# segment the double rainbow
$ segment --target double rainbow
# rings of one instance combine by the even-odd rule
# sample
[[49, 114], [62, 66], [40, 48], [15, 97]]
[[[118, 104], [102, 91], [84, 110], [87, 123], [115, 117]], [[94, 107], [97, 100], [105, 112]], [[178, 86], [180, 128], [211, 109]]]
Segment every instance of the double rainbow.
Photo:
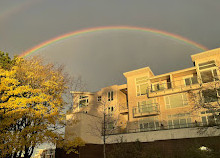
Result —
[[26, 57], [30, 55], [39, 50], [59, 41], [75, 36], [76, 36], [93, 32], [103, 31], [114, 30], [127, 30], [136, 31], [147, 32], [152, 33], [157, 35], [161, 35], [168, 38], [183, 42], [196, 48], [197, 48], [202, 51], [208, 50], [209, 49], [200, 44], [186, 38], [175, 34], [159, 30], [150, 28], [135, 27], [129, 26], [107, 26], [103, 27], [98, 27], [85, 29], [72, 32], [56, 37], [42, 43], [26, 51], [19, 55], [21, 57]]

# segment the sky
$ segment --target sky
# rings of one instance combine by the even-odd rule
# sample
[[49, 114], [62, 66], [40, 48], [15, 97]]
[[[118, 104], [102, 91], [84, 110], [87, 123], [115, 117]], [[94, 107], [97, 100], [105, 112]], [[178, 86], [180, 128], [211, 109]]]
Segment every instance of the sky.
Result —
[[[181, 36], [204, 46], [210, 49], [218, 48], [220, 44], [220, 22], [219, 18], [220, 14], [220, 0], [61, 0], [0, 0], [0, 51], [8, 52], [11, 56], [21, 54], [39, 44], [59, 36], [72, 32], [91, 28], [113, 26], [125, 26], [156, 29], [162, 31]], [[81, 34], [77, 36], [73, 36], [69, 38], [55, 42], [31, 54], [34, 55], [41, 55], [47, 61], [65, 65], [68, 72], [72, 75], [81, 76], [84, 82], [86, 82], [88, 91], [96, 91], [103, 87], [115, 84], [125, 84], [126, 80], [122, 73], [129, 71], [149, 66], [156, 75], [165, 73], [193, 66], [190, 55], [202, 52], [202, 50], [188, 43], [167, 36], [145, 31], [135, 30], [110, 30], [112, 29]]]
[[[219, 39], [220, 35], [220, 22], [218, 18], [220, 14], [220, 0], [214, 0], [209, 1], [205, 0], [110, 0], [28, 0], [0, 0], [0, 51], [9, 52], [11, 56], [20, 54], [30, 49], [39, 44], [67, 33], [90, 28], [113, 26], [127, 26], [156, 29], [181, 36], [204, 46], [210, 49], [218, 48], [220, 43]], [[122, 84], [127, 83], [122, 73], [148, 66], [149, 66], [156, 75], [193, 66], [189, 56], [203, 51], [202, 50], [179, 40], [153, 33], [134, 30], [104, 30], [79, 35], [53, 43], [44, 48], [32, 53], [32, 55], [42, 55], [46, 60], [66, 65], [66, 68], [69, 73], [76, 76], [81, 76], [85, 83], [86, 81], [88, 91], [96, 91], [103, 87], [115, 84]]]

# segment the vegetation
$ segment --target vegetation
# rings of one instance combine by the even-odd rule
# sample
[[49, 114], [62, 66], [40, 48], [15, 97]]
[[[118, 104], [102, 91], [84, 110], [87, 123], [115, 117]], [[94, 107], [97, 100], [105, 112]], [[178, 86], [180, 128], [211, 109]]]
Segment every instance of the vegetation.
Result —
[[65, 103], [63, 96], [68, 90], [69, 77], [65, 74], [62, 66], [56, 66], [53, 64], [48, 64], [44, 65], [42, 58], [36, 57], [29, 59], [16, 58], [12, 59], [6, 54], [0, 51], [0, 118], [1, 122], [0, 127], [0, 157], [16, 158], [22, 155], [26, 158], [30, 158], [33, 153], [34, 148], [41, 143], [49, 142], [55, 144], [58, 140], [61, 145], [65, 145], [65, 149], [72, 150], [69, 145], [72, 144], [73, 146], [82, 145], [83, 141], [77, 137], [75, 142], [67, 142], [63, 141], [63, 136], [57, 130], [65, 126], [65, 118], [63, 112], [62, 113]]

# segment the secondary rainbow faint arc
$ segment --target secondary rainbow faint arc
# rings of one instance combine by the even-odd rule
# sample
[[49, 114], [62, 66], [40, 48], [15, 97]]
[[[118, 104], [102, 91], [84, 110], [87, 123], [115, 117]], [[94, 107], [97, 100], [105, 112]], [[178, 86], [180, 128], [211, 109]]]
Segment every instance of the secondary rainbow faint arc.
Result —
[[65, 34], [56, 37], [42, 43], [26, 51], [19, 55], [21, 57], [26, 57], [39, 50], [46, 47], [51, 44], [71, 37], [74, 36], [85, 34], [93, 32], [103, 31], [114, 30], [130, 30], [148, 32], [166, 37], [184, 42], [185, 43], [193, 46], [194, 47], [198, 48], [203, 51], [207, 50], [209, 49], [202, 45], [179, 35], [167, 32], [164, 31], [151, 28], [134, 27], [130, 26], [107, 26], [103, 27], [99, 27], [91, 28], [75, 31]]

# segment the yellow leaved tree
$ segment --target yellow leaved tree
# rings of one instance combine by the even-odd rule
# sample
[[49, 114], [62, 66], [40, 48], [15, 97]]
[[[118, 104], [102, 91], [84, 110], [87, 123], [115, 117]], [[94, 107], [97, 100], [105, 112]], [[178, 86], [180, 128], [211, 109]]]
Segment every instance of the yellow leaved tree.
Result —
[[[26, 158], [30, 158], [33, 153], [34, 148], [41, 143], [49, 142], [54, 144], [58, 141], [63, 140], [63, 137], [57, 130], [65, 125], [65, 118], [63, 112], [62, 113], [65, 103], [63, 97], [68, 89], [69, 77], [65, 74], [62, 66], [56, 66], [53, 64], [48, 64], [44, 65], [42, 59], [38, 57], [35, 57], [30, 59], [16, 58], [14, 63], [10, 68], [4, 69], [4, 67], [0, 67], [0, 121], [1, 119], [0, 128], [0, 157], [8, 157], [12, 158], [21, 157], [21, 155]], [[84, 144], [78, 138], [75, 146]]]

